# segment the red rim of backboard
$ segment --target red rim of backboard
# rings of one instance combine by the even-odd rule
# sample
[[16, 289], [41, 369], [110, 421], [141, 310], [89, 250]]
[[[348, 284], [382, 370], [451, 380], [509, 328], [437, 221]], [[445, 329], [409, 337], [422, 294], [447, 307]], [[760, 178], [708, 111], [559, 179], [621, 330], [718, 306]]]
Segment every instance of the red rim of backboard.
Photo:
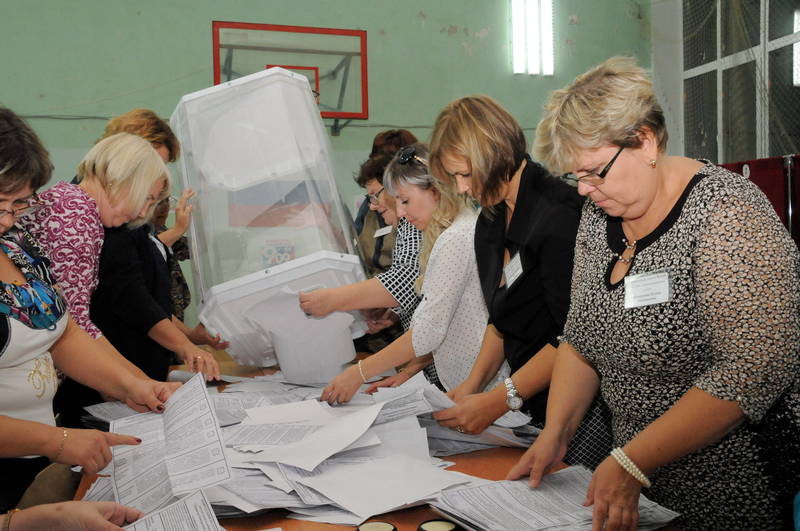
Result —
[[[280, 31], [298, 33], [327, 34], [332, 35], [354, 36], [360, 38], [361, 74], [361, 98], [362, 112], [354, 112], [321, 111], [321, 117], [326, 118], [368, 119], [368, 93], [367, 72], [367, 52], [366, 31], [328, 28], [280, 25], [219, 21], [212, 21], [213, 73], [215, 85], [219, 84], [221, 76], [220, 67], [219, 38], [219, 29], [226, 28], [271, 31]], [[288, 67], [303, 69], [315, 67]]]

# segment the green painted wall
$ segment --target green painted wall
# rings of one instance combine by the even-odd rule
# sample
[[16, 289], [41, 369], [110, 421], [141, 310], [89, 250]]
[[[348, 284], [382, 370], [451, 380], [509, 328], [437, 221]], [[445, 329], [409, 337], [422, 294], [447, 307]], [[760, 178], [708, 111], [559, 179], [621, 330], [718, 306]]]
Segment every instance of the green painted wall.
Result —
[[531, 134], [547, 94], [610, 55], [634, 54], [644, 66], [650, 64], [650, 0], [555, 0], [556, 76], [550, 77], [511, 75], [509, 0], [13, 0], [0, 0], [0, 59], [5, 75], [0, 87], [0, 103], [26, 116], [52, 152], [58, 180], [71, 177], [79, 160], [102, 131], [106, 118], [136, 107], [150, 107], [163, 116], [169, 116], [181, 95], [213, 84], [211, 21], [216, 20], [357, 29], [367, 30], [370, 120], [353, 122], [337, 137], [331, 138], [339, 188], [348, 205], [359, 192], [351, 178], [365, 156], [376, 133], [389, 127], [408, 127], [424, 141], [439, 110], [452, 99], [474, 93], [486, 93], [501, 101]]

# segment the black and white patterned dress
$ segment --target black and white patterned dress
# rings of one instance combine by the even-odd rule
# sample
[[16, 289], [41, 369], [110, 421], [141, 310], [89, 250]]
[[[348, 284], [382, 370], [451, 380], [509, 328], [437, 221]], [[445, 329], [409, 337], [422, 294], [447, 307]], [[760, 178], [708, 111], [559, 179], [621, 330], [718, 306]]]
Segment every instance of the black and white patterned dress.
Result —
[[615, 446], [623, 446], [668, 409], [691, 388], [698, 388], [722, 400], [736, 401], [746, 416], [745, 422], [716, 443], [661, 468], [651, 476], [653, 486], [645, 495], [682, 514], [686, 529], [774, 529], [786, 525], [791, 497], [800, 487], [800, 260], [797, 249], [763, 193], [744, 177], [708, 163], [694, 177], [669, 215], [650, 235], [638, 240], [636, 254], [628, 275], [668, 269], [671, 276], [672, 299], [667, 303], [624, 309], [624, 280], [613, 286], [609, 280], [616, 256], [623, 248], [620, 218], [609, 218], [591, 202], [585, 205], [577, 239], [571, 303], [564, 339], [594, 364], [601, 377], [601, 393], [611, 410]]
[[415, 283], [419, 275], [419, 256], [422, 244], [422, 233], [404, 218], [399, 218], [397, 225], [397, 235], [390, 269], [380, 274], [375, 277], [394, 298], [400, 304], [394, 311], [400, 318], [404, 330], [408, 330], [414, 312], [421, 299], [415, 290]]

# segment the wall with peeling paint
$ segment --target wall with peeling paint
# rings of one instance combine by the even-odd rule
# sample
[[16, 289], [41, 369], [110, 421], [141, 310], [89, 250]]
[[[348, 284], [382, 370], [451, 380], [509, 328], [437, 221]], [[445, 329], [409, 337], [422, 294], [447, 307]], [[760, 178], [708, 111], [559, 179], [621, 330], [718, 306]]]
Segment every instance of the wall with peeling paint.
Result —
[[354, 122], [332, 141], [339, 188], [349, 205], [360, 191], [351, 180], [354, 172], [367, 153], [374, 135], [387, 127], [406, 127], [425, 140], [438, 111], [451, 99], [474, 93], [486, 93], [501, 101], [524, 126], [530, 137], [547, 94], [612, 54], [633, 54], [642, 64], [650, 66], [650, 0], [555, 0], [556, 75], [552, 77], [512, 75], [510, 63], [510, 12], [508, 0], [172, 0], [167, 2], [152, 0], [123, 1], [95, 0], [26, 0], [3, 10], [0, 27], [4, 45], [0, 49], [0, 61], [6, 72], [0, 90], [0, 103], [26, 115], [73, 116], [77, 119], [35, 119], [31, 121], [53, 155], [58, 179], [70, 178], [78, 161], [101, 132], [106, 118], [135, 107], [149, 107], [168, 117], [181, 95], [208, 86], [212, 81], [211, 21], [216, 20], [359, 29], [368, 31], [370, 120]]

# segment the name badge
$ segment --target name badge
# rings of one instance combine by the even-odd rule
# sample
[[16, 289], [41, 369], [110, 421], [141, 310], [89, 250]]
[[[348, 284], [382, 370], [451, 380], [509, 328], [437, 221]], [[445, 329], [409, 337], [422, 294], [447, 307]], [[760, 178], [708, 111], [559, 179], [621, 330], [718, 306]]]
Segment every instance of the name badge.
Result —
[[671, 287], [669, 271], [664, 270], [627, 276], [625, 278], [625, 292], [624, 307], [627, 309], [667, 302], [671, 300]]
[[506, 281], [506, 286], [509, 287], [516, 281], [521, 274], [523, 270], [519, 253], [515, 254], [503, 268]]
[[377, 238], [388, 234], [392, 231], [393, 227], [392, 225], [387, 225], [387, 226], [377, 229], [374, 234], [374, 238]]

